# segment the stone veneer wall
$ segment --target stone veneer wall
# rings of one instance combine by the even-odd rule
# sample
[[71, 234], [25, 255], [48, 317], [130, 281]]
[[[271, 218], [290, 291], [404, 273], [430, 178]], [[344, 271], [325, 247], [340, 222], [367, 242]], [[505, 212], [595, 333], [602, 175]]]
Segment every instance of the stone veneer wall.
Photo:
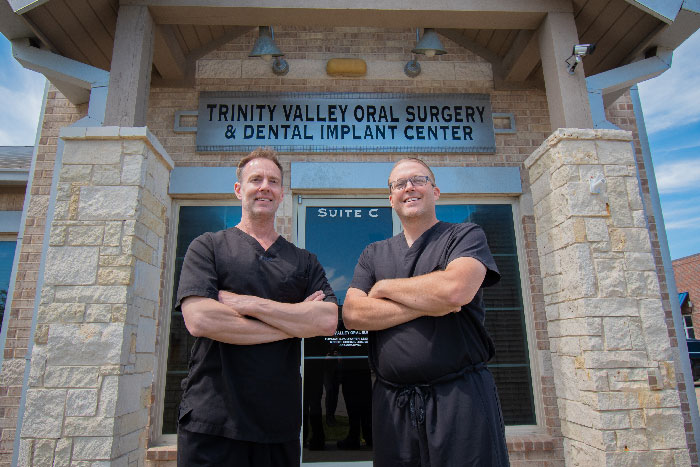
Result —
[[97, 127], [93, 128], [66, 128], [60, 133], [65, 141], [37, 321], [20, 449], [19, 465], [85, 465], [108, 461], [112, 466], [143, 465], [147, 443], [146, 429], [155, 361], [155, 333], [160, 291], [152, 285], [160, 284], [166, 227], [171, 204], [167, 192], [172, 163], [160, 144], [142, 128]]
[[[630, 133], [625, 131], [558, 129], [524, 162], [529, 171], [535, 214], [538, 251], [543, 275], [543, 286], [555, 381], [566, 459], [573, 465], [690, 465], [673, 347], [663, 309], [661, 291], [638, 184]], [[601, 194], [590, 193], [589, 180], [596, 175], [605, 175], [606, 182]]]
[[34, 173], [28, 174], [32, 182], [29, 204], [23, 208], [27, 209], [27, 218], [22, 242], [14, 292], [10, 310], [10, 320], [7, 327], [7, 336], [3, 352], [3, 362], [0, 377], [0, 456], [0, 467], [10, 466], [22, 388], [25, 360], [33, 312], [37, 278], [46, 222], [46, 217], [55, 159], [59, 130], [73, 123], [86, 115], [87, 105], [74, 106], [52, 86], [48, 92], [38, 146], [37, 157]]
[[[639, 137], [637, 129], [634, 107], [628, 91], [606, 110], [606, 116], [609, 121], [624, 130], [632, 132], [636, 165], [638, 171], [644, 208], [648, 223], [652, 252], [661, 291], [662, 303], [670, 340], [673, 348], [677, 348], [678, 344], [673, 318], [670, 299], [677, 300], [677, 296], [671, 297], [668, 288], [658, 235], [656, 222], [652, 207], [649, 189], [649, 184]], [[699, 465], [697, 446], [695, 440], [684, 378], [681, 372], [678, 352], [674, 352], [676, 364], [676, 377], [680, 392], [681, 405], [685, 422], [686, 437], [693, 467]]]

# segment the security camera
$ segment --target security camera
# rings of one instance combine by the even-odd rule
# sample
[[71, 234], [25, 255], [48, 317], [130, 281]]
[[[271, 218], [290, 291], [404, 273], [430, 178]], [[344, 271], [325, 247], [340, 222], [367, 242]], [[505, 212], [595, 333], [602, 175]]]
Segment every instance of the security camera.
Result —
[[568, 72], [573, 75], [577, 66], [581, 61], [584, 56], [589, 55], [593, 53], [595, 49], [595, 44], [578, 44], [573, 46], [572, 54], [566, 61]]
[[579, 44], [573, 46], [572, 56], [581, 57], [592, 54], [595, 49], [595, 44]]

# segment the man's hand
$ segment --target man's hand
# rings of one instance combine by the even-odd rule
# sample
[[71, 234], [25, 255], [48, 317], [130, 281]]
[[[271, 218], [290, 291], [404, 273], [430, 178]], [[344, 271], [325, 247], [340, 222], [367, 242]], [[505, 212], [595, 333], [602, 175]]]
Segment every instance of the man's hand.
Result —
[[320, 290], [313, 293], [305, 299], [304, 298], [304, 302], [317, 301], [322, 301], [326, 298], [325, 293], [324, 293]]
[[427, 274], [406, 278], [388, 279], [377, 281], [370, 291], [369, 297], [387, 299], [422, 311], [425, 316], [442, 316], [452, 312], [471, 302], [481, 286], [485, 277], [487, 269], [479, 260], [469, 257], [460, 257], [450, 262], [445, 270], [432, 272]]
[[226, 343], [240, 345], [251, 345], [272, 342], [294, 337], [282, 331], [259, 320], [249, 319], [229, 306], [218, 301], [203, 297], [191, 296], [184, 299], [181, 308], [186, 327], [192, 336], [203, 337]]
[[[391, 280], [379, 280], [371, 289], [367, 296], [370, 298], [388, 300], [394, 301], [390, 297], [391, 288], [392, 284]], [[424, 315], [427, 316], [437, 317], [446, 315], [451, 313], [455, 313], [461, 311], [461, 306], [457, 306], [451, 309], [440, 308], [438, 309], [424, 309]], [[407, 299], [404, 304], [411, 307], [419, 306], [417, 302], [409, 303]]]
[[[238, 294], [226, 291], [219, 291], [218, 296], [218, 301], [232, 308], [238, 313], [242, 315], [247, 315], [246, 310], [249, 310], [254, 307], [262, 304], [262, 299], [258, 297], [248, 295]], [[324, 293], [319, 290], [306, 297], [303, 301], [306, 302], [323, 301], [326, 297]]]
[[325, 293], [319, 290], [313, 293], [300, 303], [283, 303], [254, 296], [233, 293], [226, 291], [219, 291], [218, 301], [244, 316], [257, 319], [289, 335], [296, 337], [313, 337], [321, 335], [333, 335], [337, 326], [337, 305], [330, 302], [324, 302]]
[[218, 297], [218, 301], [232, 308], [236, 312], [242, 315], [246, 315], [245, 310], [254, 307], [260, 299], [254, 296], [238, 294], [225, 291], [219, 291]]

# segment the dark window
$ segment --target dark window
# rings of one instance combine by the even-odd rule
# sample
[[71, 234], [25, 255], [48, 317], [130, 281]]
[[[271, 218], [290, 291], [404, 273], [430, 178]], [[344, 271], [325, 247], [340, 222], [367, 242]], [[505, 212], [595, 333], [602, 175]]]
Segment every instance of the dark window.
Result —
[[16, 246], [16, 241], [0, 241], [0, 326], [1, 326], [4, 315], [11, 274]]
[[[185, 254], [190, 243], [198, 236], [205, 232], [214, 232], [235, 226], [241, 220], [241, 206], [181, 206], [179, 212], [179, 217], [177, 233], [176, 253], [172, 305], [176, 304], [177, 289]], [[180, 382], [187, 375], [189, 354], [195, 339], [186, 330], [182, 314], [173, 308], [171, 312], [170, 337], [167, 368], [163, 420], [163, 434], [169, 434], [176, 433], [177, 412], [182, 393]]]
[[497, 285], [484, 289], [484, 298], [486, 309], [486, 328], [495, 342], [496, 352], [494, 359], [489, 362], [489, 366], [496, 380], [506, 425], [536, 424], [523, 304], [512, 208], [510, 204], [482, 204], [478, 205], [437, 205], [437, 216], [440, 220], [450, 222], [474, 222], [484, 229], [489, 246], [501, 274], [501, 280]]
[[[496, 345], [496, 356], [489, 364], [497, 382], [506, 425], [535, 424], [535, 416], [530, 366], [512, 208], [510, 204], [483, 204], [479, 205], [441, 205], [437, 207], [438, 219], [450, 222], [474, 222], [484, 229], [491, 249], [503, 278], [498, 285], [485, 289], [486, 326]], [[364, 207], [359, 199], [356, 206], [306, 206], [305, 247], [317, 255], [342, 305], [357, 259], [368, 243], [392, 236], [392, 220], [390, 207]], [[360, 375], [365, 375], [366, 355], [366, 337], [361, 333], [345, 333], [342, 324], [333, 339], [305, 339], [305, 389], [312, 382], [306, 373], [323, 362], [323, 378], [322, 421], [326, 446], [334, 451], [313, 452], [308, 449], [312, 431], [309, 412], [311, 401], [307, 400], [305, 415], [307, 443], [303, 456], [303, 462], [371, 459], [371, 450], [362, 444], [360, 451], [337, 449], [337, 441], [346, 440], [349, 433], [349, 422], [343, 389], [337, 390], [343, 374], [336, 369], [339, 362]], [[174, 304], [183, 259], [190, 242], [203, 232], [220, 230], [236, 225], [240, 219], [241, 211], [239, 206], [182, 206], [179, 215], [173, 293]], [[163, 434], [175, 433], [177, 408], [181, 397], [180, 382], [187, 373], [189, 351], [194, 340], [185, 329], [181, 313], [172, 311], [163, 421]], [[329, 389], [338, 400], [325, 401]], [[327, 408], [336, 405], [335, 418], [328, 414]], [[348, 395], [353, 388], [350, 378], [346, 377]], [[366, 385], [356, 384], [360, 391]]]

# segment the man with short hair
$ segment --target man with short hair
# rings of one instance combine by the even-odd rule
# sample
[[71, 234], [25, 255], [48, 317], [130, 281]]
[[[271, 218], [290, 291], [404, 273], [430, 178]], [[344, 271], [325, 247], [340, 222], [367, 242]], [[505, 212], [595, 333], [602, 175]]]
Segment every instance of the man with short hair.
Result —
[[189, 374], [182, 384], [184, 391], [178, 419], [178, 467], [227, 466], [259, 467], [298, 466], [300, 461], [301, 391], [300, 362], [300, 338], [334, 334], [337, 324], [337, 300], [315, 255], [292, 245], [274, 230], [275, 213], [283, 197], [283, 171], [274, 151], [258, 148], [239, 162], [234, 190], [242, 208], [241, 221], [236, 227], [199, 236], [189, 246], [182, 269], [176, 306], [181, 308], [187, 329], [196, 339], [190, 357]]
[[343, 322], [348, 329], [369, 330], [369, 359], [376, 376], [372, 404], [373, 409], [374, 465], [381, 467], [412, 466], [432, 467], [463, 466], [505, 466], [509, 464], [501, 411], [494, 380], [485, 363], [494, 355], [494, 346], [484, 327], [484, 311], [481, 288], [495, 283], [501, 279], [481, 228], [471, 223], [451, 224], [437, 221], [435, 205], [440, 195], [432, 170], [420, 159], [402, 159], [394, 165], [389, 178], [390, 202], [403, 225], [403, 232], [389, 239], [371, 244], [365, 249], [360, 257], [343, 306]]

